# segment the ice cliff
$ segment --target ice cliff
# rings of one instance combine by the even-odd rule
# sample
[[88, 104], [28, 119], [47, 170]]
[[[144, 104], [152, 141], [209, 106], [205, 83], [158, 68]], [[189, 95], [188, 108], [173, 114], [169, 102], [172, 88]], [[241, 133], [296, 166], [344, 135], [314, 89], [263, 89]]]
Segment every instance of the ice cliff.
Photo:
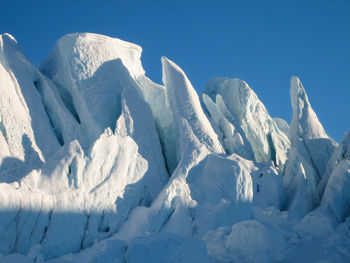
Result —
[[350, 132], [346, 133], [339, 145], [328, 136], [311, 105], [305, 90], [298, 77], [292, 77], [290, 90], [293, 113], [292, 123], [288, 124], [285, 120], [271, 117], [257, 95], [246, 82], [238, 79], [216, 78], [210, 80], [200, 97], [180, 67], [166, 57], [162, 57], [163, 85], [156, 84], [146, 76], [141, 61], [141, 47], [115, 38], [89, 33], [68, 34], [58, 40], [47, 59], [36, 68], [22, 53], [16, 40], [9, 33], [0, 36], [0, 262], [254, 262], [350, 262]]

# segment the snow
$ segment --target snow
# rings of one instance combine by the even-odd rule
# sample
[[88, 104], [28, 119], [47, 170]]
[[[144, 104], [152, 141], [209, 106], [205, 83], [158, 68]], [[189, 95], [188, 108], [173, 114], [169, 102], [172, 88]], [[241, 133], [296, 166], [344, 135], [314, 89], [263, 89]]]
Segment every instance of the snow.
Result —
[[320, 195], [322, 196], [325, 189], [328, 183], [330, 177], [333, 171], [336, 167], [338, 163], [345, 159], [350, 161], [350, 131], [349, 131], [347, 132], [346, 132], [342, 140], [338, 146], [334, 151], [327, 165], [327, 167], [324, 175], [318, 186], [318, 190]]
[[233, 122], [233, 127], [238, 127], [243, 131], [239, 134], [244, 134], [249, 142], [254, 154], [254, 160], [258, 162], [263, 162], [274, 161], [277, 166], [283, 170], [287, 157], [290, 146], [287, 136], [280, 130], [275, 122], [269, 115], [266, 109], [257, 96], [247, 83], [239, 79], [215, 78], [210, 80], [204, 92], [206, 94], [215, 102], [218, 103], [217, 96], [219, 94], [223, 100], [223, 104], [226, 106], [229, 115]]
[[331, 175], [323, 196], [321, 204], [321, 207], [327, 207], [332, 216], [339, 222], [344, 222], [346, 218], [350, 215], [350, 205], [349, 207], [350, 199], [350, 160], [343, 160], [338, 164], [334, 170]]
[[278, 118], [273, 118], [273, 119], [278, 127], [284, 134], [288, 136], [289, 125], [288, 124], [284, 119]]
[[125, 251], [127, 248], [127, 243], [121, 240], [109, 240], [107, 239], [95, 244], [92, 246], [75, 254], [70, 254], [54, 259], [47, 261], [49, 263], [76, 263], [80, 262], [93, 263], [105, 263], [103, 262], [120, 263], [124, 262], [125, 255]]
[[161, 233], [143, 237], [138, 237], [131, 241], [127, 251], [125, 261], [131, 263], [143, 263], [152, 262], [156, 263], [169, 262], [169, 263], [184, 262], [188, 263], [197, 262], [209, 263], [209, 257], [207, 256], [205, 244], [200, 240], [186, 238], [170, 233]]
[[287, 210], [291, 211], [300, 218], [304, 216], [318, 205], [319, 201], [319, 196], [317, 190], [317, 177], [313, 169], [298, 152], [295, 148], [292, 147], [290, 157], [287, 164], [283, 179], [284, 191], [284, 201], [283, 208]]
[[300, 80], [294, 76], [291, 81], [291, 92], [293, 119], [289, 126], [285, 120], [271, 117], [263, 104], [247, 83], [238, 79], [212, 78], [200, 98], [183, 70], [168, 58], [162, 57], [163, 85], [156, 84], [146, 76], [141, 63], [141, 47], [121, 40], [91, 33], [76, 33], [64, 36], [58, 41], [48, 57], [40, 66], [41, 72], [32, 65], [22, 53], [15, 39], [8, 34], [0, 35], [0, 262], [127, 262], [349, 262], [350, 258], [350, 183], [350, 131], [338, 146], [326, 133], [312, 108]]
[[[182, 123], [183, 118], [187, 122], [195, 137], [212, 152], [216, 153], [220, 153], [224, 152], [223, 148], [209, 121], [206, 117], [203, 111], [197, 94], [184, 72], [173, 62], [163, 56], [162, 58], [163, 80], [165, 87], [167, 99], [172, 113], [173, 132], [176, 141], [181, 135], [182, 130]], [[175, 142], [175, 154], [177, 161], [173, 160], [172, 163], [178, 163], [181, 153], [185, 149], [181, 149], [181, 142]]]
[[87, 33], [76, 33], [67, 35], [58, 40], [49, 56], [40, 66], [41, 71], [55, 83], [58, 91], [67, 107], [81, 124], [80, 135], [79, 139], [82, 145], [88, 146], [108, 127], [115, 128], [116, 121], [121, 113], [121, 95], [124, 88], [131, 87], [136, 88], [137, 84], [134, 78], [144, 73], [140, 60], [142, 50], [139, 46], [121, 40], [95, 34]]
[[51, 157], [59, 148], [59, 144], [42, 101], [40, 94], [33, 83], [41, 74], [31, 65], [19, 49], [16, 41], [9, 34], [5, 34], [0, 36], [0, 91], [1, 95], [0, 100], [1, 137], [0, 142], [2, 146], [0, 150], [1, 161], [1, 167], [0, 176], [3, 181], [10, 182], [15, 181], [23, 176], [29, 171], [35, 168], [39, 168], [45, 160]]
[[232, 226], [231, 232], [228, 236], [226, 242], [226, 246], [232, 255], [235, 261], [244, 262], [283, 262], [284, 258], [282, 251], [286, 248], [286, 243], [282, 235], [273, 226], [265, 225], [254, 220], [250, 220], [248, 221], [243, 221]]
[[220, 140], [227, 154], [236, 153], [250, 160], [254, 159], [253, 151], [248, 141], [243, 134], [241, 130], [241, 132], [235, 127], [233, 123], [235, 123], [233, 118], [228, 111], [225, 105], [221, 96], [217, 93], [216, 100], [215, 104], [208, 95], [204, 94], [202, 96], [205, 105], [210, 115], [211, 119], [220, 135]]
[[154, 120], [158, 134], [167, 168], [171, 174], [176, 167], [176, 152], [175, 148], [176, 134], [174, 131], [172, 120], [173, 119], [172, 114], [166, 94], [165, 87], [157, 84], [153, 82], [143, 74], [137, 78], [137, 83], [138, 83], [143, 94], [144, 99], [147, 103], [151, 109]]
[[319, 180], [323, 177], [329, 158], [337, 145], [326, 133], [316, 114], [312, 108], [308, 99], [308, 97], [302, 84], [297, 77], [292, 77], [291, 82], [290, 94], [291, 96], [293, 111], [293, 118], [289, 130], [289, 137], [292, 144], [315, 171]]
[[[14, 189], [6, 184], [0, 184], [2, 188], [1, 195], [2, 204], [9, 204], [1, 209], [7, 211], [7, 215], [1, 225], [9, 233], [3, 238], [10, 238], [13, 245], [7, 247], [8, 241], [4, 241], [1, 250], [8, 253], [12, 250], [25, 253], [37, 242], [42, 245], [41, 253], [47, 258], [51, 258], [71, 252], [77, 252], [82, 247], [90, 246], [95, 239], [105, 238], [116, 232], [132, 208], [145, 202], [146, 197], [150, 198], [161, 188], [162, 184], [157, 173], [150, 174], [145, 176], [148, 166], [147, 161], [140, 156], [136, 143], [129, 136], [121, 137], [107, 130], [95, 143], [90, 152], [85, 155], [78, 142], [74, 141], [61, 149], [42, 169], [33, 171], [21, 181], [19, 189]], [[9, 224], [13, 220], [13, 225]]]
[[[132, 90], [125, 90], [122, 97], [122, 114], [118, 120], [117, 123], [116, 133], [122, 136], [130, 136], [136, 143], [140, 154], [147, 162], [147, 170], [144, 176], [147, 187], [145, 191], [142, 203], [144, 205], [149, 205], [150, 203], [156, 196], [160, 190], [167, 181], [169, 177], [167, 173], [164, 159], [161, 153], [161, 147], [154, 122], [153, 120], [151, 111], [146, 103], [141, 99], [140, 94]], [[146, 129], [147, 133], [144, 132]]]

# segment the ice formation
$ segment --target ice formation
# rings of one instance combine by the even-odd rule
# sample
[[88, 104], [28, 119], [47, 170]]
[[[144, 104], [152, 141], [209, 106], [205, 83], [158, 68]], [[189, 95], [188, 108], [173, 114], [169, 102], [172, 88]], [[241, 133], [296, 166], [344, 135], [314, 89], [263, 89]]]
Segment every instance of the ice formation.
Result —
[[[258, 98], [254, 91], [249, 87], [247, 83], [239, 79], [215, 78], [210, 80], [204, 92], [216, 103], [221, 112], [229, 121], [233, 127], [237, 129], [237, 136], [241, 137], [246, 149], [243, 151], [249, 152], [249, 144], [253, 152], [252, 159], [258, 162], [264, 162], [273, 161], [282, 171], [286, 161], [290, 145], [288, 138], [279, 128], [275, 122], [269, 115], [265, 107]], [[231, 144], [237, 144], [234, 140]]]
[[47, 59], [37, 68], [31, 64], [21, 51], [15, 39], [9, 34], [0, 35], [0, 262], [226, 262], [350, 262], [350, 132], [346, 134], [339, 145], [327, 135], [312, 108], [303, 86], [297, 77], [291, 77], [291, 91], [293, 118], [290, 125], [283, 119], [271, 117], [263, 104], [247, 83], [239, 79], [217, 78], [211, 79], [200, 98], [181, 68], [167, 58], [162, 57], [163, 85], [156, 84], [146, 76], [141, 63], [141, 47], [115, 38], [89, 33], [68, 34], [58, 40]]

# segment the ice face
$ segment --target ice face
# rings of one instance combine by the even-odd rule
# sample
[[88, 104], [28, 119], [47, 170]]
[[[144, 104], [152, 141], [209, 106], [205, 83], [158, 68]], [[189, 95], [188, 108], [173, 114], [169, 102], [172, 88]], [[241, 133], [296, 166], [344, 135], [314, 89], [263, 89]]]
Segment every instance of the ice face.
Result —
[[328, 164], [325, 176], [321, 181], [319, 190], [322, 192], [324, 188], [324, 193], [322, 199], [321, 206], [327, 208], [335, 218], [339, 222], [344, 222], [346, 218], [350, 215], [349, 203], [350, 199], [349, 191], [350, 187], [349, 178], [350, 180], [350, 132], [347, 132], [339, 145], [334, 152]]
[[[11, 38], [5, 35], [5, 40], [3, 56], [9, 55], [13, 64], [8, 67], [6, 59], [1, 59], [6, 80], [9, 69], [22, 70], [18, 74], [21, 78], [20, 88], [33, 97], [24, 98], [20, 97], [23, 101], [29, 100], [34, 105], [26, 105], [30, 111], [41, 117], [41, 125], [33, 132], [41, 141], [54, 134], [53, 142], [46, 142], [45, 147], [54, 148], [45, 165], [44, 161], [47, 153], [36, 146], [35, 141], [25, 134], [21, 145], [30, 147], [23, 152], [29, 164], [34, 163], [34, 158], [38, 156], [40, 163], [27, 169], [39, 168], [23, 178], [20, 189], [29, 197], [25, 199], [11, 188], [3, 192], [3, 197], [9, 201], [4, 208], [10, 205], [12, 213], [17, 214], [16, 222], [22, 233], [7, 234], [5, 245], [0, 249], [7, 253], [15, 250], [25, 254], [34, 242], [41, 242], [43, 255], [49, 258], [76, 250], [90, 245], [92, 241], [114, 233], [130, 211], [137, 205], [148, 205], [157, 194], [168, 178], [151, 110], [143, 98], [140, 88], [119, 59], [115, 63], [114, 73], [123, 89], [117, 90], [120, 99], [113, 104], [120, 103], [120, 113], [112, 117], [120, 119], [109, 126], [116, 127], [117, 134], [113, 134], [109, 128], [93, 142], [86, 154], [77, 141], [71, 141], [75, 138], [84, 143], [90, 139], [82, 130], [84, 126], [76, 112], [72, 112], [66, 100], [63, 104], [59, 93], [60, 83], [53, 84], [43, 76], [28, 62], [27, 67], [15, 64], [17, 57], [24, 58]], [[9, 178], [10, 173], [5, 166], [9, 161], [9, 149], [12, 132], [24, 132], [19, 129], [12, 129], [8, 122], [8, 115], [5, 111], [1, 116], [1, 143], [5, 145], [1, 150], [1, 155], [5, 157], [1, 169], [2, 180], [14, 180], [19, 178]], [[142, 50], [133, 45], [125, 45], [123, 59], [132, 69]], [[103, 66], [90, 63], [93, 55], [88, 47], [84, 55], [92, 55], [86, 60], [82, 60], [80, 64], [86, 61], [87, 77], [94, 70], [102, 70], [102, 74], [110, 74]], [[8, 81], [1, 86], [10, 90], [4, 93], [11, 95], [14, 88], [12, 82]], [[114, 89], [108, 82], [102, 84], [102, 89], [113, 98], [108, 92]], [[89, 46], [85, 42], [92, 39], [82, 39], [73, 49]], [[44, 129], [46, 119], [50, 125], [45, 134], [39, 130]], [[100, 84], [101, 77], [91, 81], [92, 85]], [[59, 60], [68, 55], [67, 50], [61, 52]], [[16, 158], [9, 166], [19, 172], [18, 167], [14, 166]], [[68, 40], [60, 40], [65, 45], [70, 41], [72, 36], [67, 36]], [[144, 72], [141, 70], [133, 71], [136, 77]], [[20, 118], [23, 114], [14, 112], [13, 117]], [[85, 90], [89, 96], [84, 97], [93, 99], [94, 95]], [[69, 228], [66, 225], [67, 220], [73, 220]], [[27, 124], [28, 133], [34, 128]], [[106, 101], [95, 96], [99, 103]], [[12, 240], [17, 240], [14, 246], [10, 245]], [[66, 144], [60, 151], [59, 144]], [[82, 77], [83, 73], [72, 72]], [[60, 246], [60, 250], [54, 250], [55, 246]], [[32, 188], [38, 195], [31, 194]], [[60, 198], [46, 198], [54, 195]], [[55, 68], [59, 72], [65, 68]], [[142, 158], [138, 150], [147, 158]], [[17, 98], [14, 94], [8, 98]], [[5, 102], [10, 100], [2, 96]], [[134, 186], [126, 190], [127, 185]], [[91, 110], [96, 110], [91, 103]], [[31, 239], [26, 238], [31, 232]], [[12, 123], [20, 123], [19, 119]], [[80, 49], [79, 57], [83, 56]], [[12, 195], [15, 201], [10, 201]], [[116, 209], [119, 213], [116, 219]], [[97, 94], [101, 91], [94, 89]], [[1, 108], [7, 110], [9, 106]], [[84, 227], [87, 223], [91, 227]], [[32, 80], [24, 82], [27, 78]], [[145, 135], [142, 130], [147, 130]], [[102, 60], [107, 58], [102, 56]]]
[[250, 160], [254, 160], [253, 152], [250, 144], [241, 130], [241, 132], [234, 126], [234, 122], [237, 126], [233, 116], [229, 112], [224, 103], [222, 97], [218, 94], [216, 97], [216, 103], [213, 102], [211, 98], [208, 95], [204, 94], [202, 96], [204, 104], [210, 115], [212, 121], [216, 127], [217, 131], [220, 135], [219, 137], [221, 142], [224, 147], [226, 153], [229, 154], [236, 153]]
[[117, 122], [116, 133], [122, 136], [129, 136], [136, 142], [140, 155], [148, 162], [148, 168], [146, 173], [144, 176], [146, 185], [145, 194], [142, 205], [149, 205], [150, 203], [156, 196], [168, 180], [169, 176], [166, 170], [165, 160], [162, 154], [162, 150], [151, 110], [147, 103], [142, 99], [142, 95], [140, 91], [135, 89], [125, 89], [122, 95], [122, 113]]
[[71, 34], [63, 37], [56, 43], [47, 60], [43, 62], [40, 66], [41, 71], [55, 83], [58, 92], [61, 96], [65, 104], [70, 111], [81, 124], [81, 131], [79, 135], [79, 140], [84, 146], [88, 146], [108, 127], [115, 128], [115, 124], [121, 112], [121, 95], [124, 88], [130, 87], [135, 88], [138, 86], [134, 78], [144, 74], [140, 59], [142, 49], [138, 46], [121, 40], [94, 34]]
[[348, 262], [350, 245], [349, 190], [349, 131], [336, 149], [334, 141], [327, 136], [310, 104], [304, 89], [297, 78], [292, 78], [291, 93], [293, 108], [293, 120], [290, 126], [283, 120], [270, 117], [265, 107], [247, 83], [238, 79], [217, 78], [210, 80], [201, 101], [183, 70], [168, 58], [162, 58], [163, 86], [155, 83], [146, 76], [140, 61], [141, 47], [124, 41], [94, 34], [69, 34], [58, 41], [47, 60], [40, 65], [43, 75], [24, 57], [13, 37], [5, 33], [0, 39], [0, 262], [149, 262], [175, 261], [180, 262], [292, 262], [328, 260], [334, 262]]
[[335, 168], [336, 168], [337, 164], [344, 160], [350, 160], [350, 131], [346, 132], [341, 142], [334, 151], [327, 165], [327, 167], [324, 175], [318, 186], [318, 190], [320, 195], [322, 196], [331, 175]]
[[278, 118], [273, 118], [273, 119], [280, 130], [286, 134], [288, 136], [289, 125], [288, 124], [284, 119]]
[[306, 139], [323, 138], [328, 138], [328, 135], [326, 134], [322, 125], [319, 121], [315, 113], [311, 107], [308, 97], [303, 86], [298, 77], [291, 77], [290, 92], [292, 102], [293, 112], [293, 118], [290, 129], [290, 137], [292, 141], [296, 140], [298, 136]]
[[[214, 131], [209, 121], [203, 111], [197, 94], [184, 72], [173, 62], [162, 56], [163, 76], [163, 80], [165, 87], [167, 99], [172, 113], [174, 128], [175, 138], [181, 137], [183, 120], [188, 124], [197, 140], [211, 151], [215, 153], [221, 153], [224, 151], [220, 143], [217, 135]], [[185, 149], [181, 149], [181, 145], [184, 142], [177, 142], [175, 147], [177, 162]]]
[[337, 166], [332, 173], [326, 188], [322, 199], [321, 206], [328, 208], [331, 213], [335, 218], [339, 222], [344, 222], [346, 218], [350, 215], [350, 211], [348, 203], [350, 199], [349, 193], [350, 183], [349, 185], [350, 169], [350, 160], [342, 160]]
[[173, 121], [173, 117], [166, 94], [165, 87], [157, 84], [151, 81], [150, 79], [143, 75], [142, 75], [137, 78], [137, 83], [138, 83], [143, 94], [144, 99], [147, 103], [151, 109], [154, 120], [158, 134], [167, 168], [170, 174], [173, 172], [176, 167], [176, 149], [175, 151], [176, 143], [176, 133], [174, 127]]
[[58, 96], [51, 89], [52, 85], [26, 58], [22, 53], [19, 48], [16, 41], [8, 34], [0, 35], [0, 87], [1, 91], [0, 104], [0, 122], [1, 138], [0, 159], [1, 165], [0, 172], [2, 181], [12, 182], [19, 179], [33, 169], [38, 168], [56, 152], [57, 152], [61, 144], [71, 139], [70, 134], [72, 134], [76, 128], [76, 124]]
[[[91, 245], [95, 239], [105, 238], [116, 232], [133, 208], [141, 204], [145, 204], [161, 189], [162, 183], [157, 173], [145, 175], [148, 169], [148, 163], [138, 152], [138, 148], [135, 142], [128, 136], [121, 137], [107, 130], [94, 144], [90, 151], [86, 155], [76, 140], [63, 147], [41, 170], [32, 172], [21, 181], [20, 187], [16, 189], [6, 184], [0, 184], [2, 188], [1, 197], [3, 201], [2, 214], [11, 212], [14, 216], [4, 216], [4, 220], [14, 221], [13, 225], [6, 228], [7, 233], [2, 241], [1, 251], [8, 253], [12, 251], [26, 253], [31, 246], [37, 243], [42, 244], [41, 252], [45, 258], [56, 257]], [[7, 246], [17, 239], [15, 247]], [[2, 221], [1, 227], [6, 227], [7, 223]], [[16, 229], [20, 229], [19, 233]]]
[[224, 104], [226, 115], [230, 115], [231, 123], [234, 127], [240, 129], [239, 134], [248, 141], [253, 151], [255, 161], [260, 162], [274, 161], [276, 165], [283, 170], [287, 157], [290, 146], [289, 140], [286, 136], [278, 127], [274, 120], [269, 115], [266, 109], [257, 96], [247, 83], [238, 79], [218, 78], [210, 80], [204, 92], [217, 104]]
[[[324, 188], [327, 179], [324, 179], [322, 184], [318, 185], [326, 171], [326, 167], [331, 155], [335, 148], [336, 144], [325, 132], [323, 128], [311, 106], [304, 88], [297, 77], [292, 77], [290, 90], [293, 112], [293, 118], [290, 126], [288, 132], [292, 147], [291, 152], [284, 175], [284, 183], [285, 193], [284, 208], [289, 210], [302, 217], [315, 208], [319, 203], [320, 197], [319, 193], [322, 194], [322, 190], [317, 191], [317, 188]], [[326, 177], [329, 178], [331, 168], [329, 168]]]
[[287, 210], [292, 211], [297, 217], [301, 218], [317, 206], [319, 202], [319, 196], [317, 190], [317, 176], [312, 168], [299, 153], [295, 148], [292, 147], [290, 157], [287, 164], [283, 179], [284, 191], [284, 203], [283, 208]]
[[289, 137], [292, 144], [303, 157], [315, 170], [319, 181], [323, 177], [329, 159], [337, 144], [327, 135], [322, 125], [319, 121], [316, 114], [311, 106], [304, 88], [300, 81], [297, 77], [292, 77], [291, 82], [290, 94], [291, 96], [293, 111], [293, 118], [289, 130]]

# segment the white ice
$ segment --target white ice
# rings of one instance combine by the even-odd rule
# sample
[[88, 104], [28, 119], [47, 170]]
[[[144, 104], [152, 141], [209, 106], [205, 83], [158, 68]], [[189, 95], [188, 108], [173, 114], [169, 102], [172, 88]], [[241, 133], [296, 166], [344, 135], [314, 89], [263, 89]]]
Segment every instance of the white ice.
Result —
[[346, 134], [338, 146], [327, 134], [312, 108], [301, 82], [294, 76], [291, 81], [291, 92], [293, 119], [290, 125], [284, 120], [271, 117], [263, 104], [247, 83], [239, 79], [217, 78], [211, 79], [200, 99], [184, 71], [169, 59], [162, 57], [163, 85], [157, 84], [147, 77], [141, 63], [141, 47], [115, 38], [89, 33], [77, 33], [63, 36], [56, 44], [47, 59], [36, 69], [22, 53], [15, 39], [7, 33], [0, 36], [0, 262], [119, 262], [337, 262], [349, 262], [350, 258], [350, 154], [350, 132]]

